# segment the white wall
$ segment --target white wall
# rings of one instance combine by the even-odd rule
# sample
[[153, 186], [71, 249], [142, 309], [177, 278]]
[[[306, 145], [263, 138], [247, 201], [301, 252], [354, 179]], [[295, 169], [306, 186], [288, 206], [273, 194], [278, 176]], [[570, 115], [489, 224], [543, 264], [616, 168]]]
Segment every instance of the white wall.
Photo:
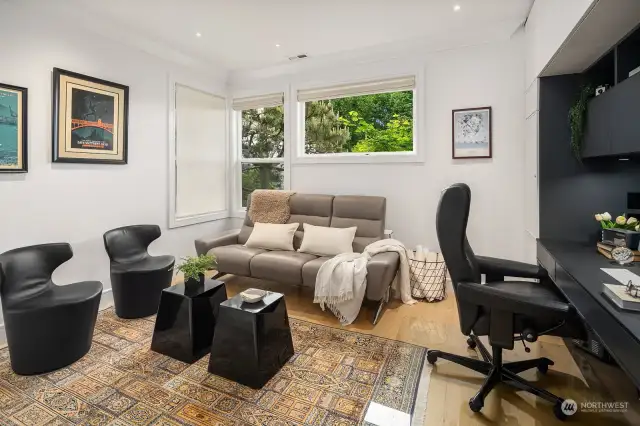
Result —
[[525, 87], [529, 87], [555, 54], [582, 18], [585, 13], [596, 0], [535, 0], [526, 24], [526, 74]]
[[[419, 95], [424, 97], [423, 107], [417, 111], [420, 128], [419, 144], [426, 150], [425, 163], [291, 165], [291, 188], [299, 192], [375, 195], [387, 196], [387, 227], [395, 231], [395, 237], [412, 246], [420, 244], [436, 249], [435, 217], [440, 191], [453, 182], [467, 182], [472, 188], [472, 208], [468, 231], [470, 240], [476, 252], [520, 260], [523, 256], [523, 162], [525, 97], [522, 89], [524, 78], [524, 39], [519, 32], [513, 39], [489, 44], [437, 53], [417, 52], [408, 57], [356, 63], [319, 63], [315, 68], [264, 79], [255, 78], [260, 72], [232, 76], [233, 92], [285, 89], [290, 84], [294, 87], [325, 81], [344, 81], [419, 71], [423, 74], [423, 84], [418, 86]], [[493, 110], [493, 159], [451, 160], [451, 113], [452, 109], [491, 106]]]
[[[0, 82], [26, 87], [29, 91], [29, 173], [22, 175], [0, 175], [0, 252], [27, 245], [51, 242], [70, 242], [75, 256], [55, 272], [54, 280], [61, 284], [83, 280], [101, 280], [105, 288], [109, 288], [109, 262], [103, 246], [102, 235], [107, 230], [124, 225], [147, 223], [160, 225], [163, 235], [149, 247], [152, 254], [171, 254], [177, 257], [195, 253], [194, 238], [226, 229], [229, 224], [227, 220], [168, 230], [168, 110], [169, 72], [184, 84], [196, 84], [224, 94], [227, 73], [211, 69], [207, 75], [199, 75], [118, 43], [83, 31], [66, 21], [54, 28], [49, 18], [12, 3], [3, 4], [0, 51]], [[129, 138], [129, 165], [51, 164], [51, 83], [53, 66], [128, 85], [130, 89]]]
[[525, 224], [524, 233], [524, 260], [530, 262], [536, 262], [536, 239], [539, 235], [538, 155], [538, 112], [539, 108], [538, 77], [543, 70], [562, 46], [586, 13], [597, 0], [535, 0], [525, 26], [525, 71], [524, 90], [526, 99], [524, 117], [525, 125], [524, 173], [523, 184]]

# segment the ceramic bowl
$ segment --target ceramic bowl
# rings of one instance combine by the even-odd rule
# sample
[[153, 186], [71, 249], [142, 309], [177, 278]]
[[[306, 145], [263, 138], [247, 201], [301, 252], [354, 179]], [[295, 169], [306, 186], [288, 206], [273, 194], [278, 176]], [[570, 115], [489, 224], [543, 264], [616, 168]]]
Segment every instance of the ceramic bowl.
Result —
[[264, 290], [251, 288], [239, 293], [244, 302], [251, 303], [256, 303], [262, 300], [268, 293]]

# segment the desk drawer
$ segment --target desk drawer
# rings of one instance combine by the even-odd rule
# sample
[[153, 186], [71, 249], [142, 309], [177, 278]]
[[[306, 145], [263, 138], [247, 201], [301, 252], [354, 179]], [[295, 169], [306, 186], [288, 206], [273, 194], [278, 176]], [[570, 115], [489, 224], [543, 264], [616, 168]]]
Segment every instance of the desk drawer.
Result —
[[537, 255], [538, 261], [541, 266], [546, 269], [548, 273], [552, 280], [556, 281], [556, 263], [554, 258], [550, 254], [542, 245], [538, 240], [537, 247]]

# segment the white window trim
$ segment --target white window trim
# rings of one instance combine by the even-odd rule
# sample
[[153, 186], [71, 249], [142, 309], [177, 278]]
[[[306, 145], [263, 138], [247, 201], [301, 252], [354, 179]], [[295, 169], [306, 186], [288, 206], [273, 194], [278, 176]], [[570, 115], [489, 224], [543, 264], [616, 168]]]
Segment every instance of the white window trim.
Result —
[[230, 98], [230, 103], [235, 98], [239, 98], [259, 96], [272, 93], [281, 92], [284, 94], [284, 101], [283, 105], [284, 117], [284, 158], [242, 158], [242, 145], [241, 141], [242, 133], [242, 111], [237, 111], [231, 110], [231, 115], [230, 119], [231, 125], [230, 146], [233, 176], [231, 180], [231, 203], [232, 207], [230, 216], [237, 218], [244, 218], [246, 214], [246, 207], [242, 207], [242, 163], [264, 163], [283, 164], [284, 168], [283, 185], [283, 189], [289, 190], [291, 186], [290, 172], [291, 168], [290, 140], [291, 130], [291, 111], [289, 103], [290, 93], [289, 87], [278, 87], [264, 88], [260, 90], [246, 91], [234, 93]]
[[[289, 106], [290, 110], [295, 112], [295, 118], [292, 124], [293, 143], [291, 144], [292, 164], [348, 164], [371, 163], [424, 163], [425, 159], [424, 153], [425, 149], [420, 142], [425, 114], [425, 107], [426, 103], [423, 95], [425, 91], [424, 74], [423, 67], [407, 72], [399, 72], [391, 75], [375, 76], [369, 76], [365, 79], [324, 82], [311, 85], [295, 85], [291, 86]], [[303, 90], [319, 88], [335, 85], [364, 83], [374, 80], [411, 76], [415, 76], [415, 87], [413, 91], [413, 138], [414, 150], [410, 152], [343, 153], [317, 154], [306, 154], [304, 149], [305, 139], [304, 102], [298, 102], [297, 97], [298, 90]]]
[[[177, 84], [191, 88], [213, 96], [221, 97], [226, 100], [227, 106], [226, 108], [227, 120], [224, 121], [228, 123], [228, 118], [230, 107], [229, 98], [225, 93], [221, 94], [219, 90], [213, 90], [200, 84], [195, 83], [188, 78], [178, 78], [173, 75], [169, 75], [169, 96], [168, 115], [169, 149], [168, 163], [169, 173], [169, 228], [175, 228], [228, 218], [229, 216], [229, 197], [227, 194], [226, 207], [222, 210], [186, 216], [176, 216], [176, 192], [177, 188], [176, 181], [177, 176], [176, 139], [176, 122], [175, 118], [176, 110], [176, 96], [175, 89]], [[225, 144], [226, 167], [225, 174], [226, 178], [224, 184], [228, 189], [229, 185], [229, 149], [228, 144]], [[229, 141], [229, 128], [228, 124], [225, 128], [225, 140]], [[182, 82], [189, 79], [189, 84]]]

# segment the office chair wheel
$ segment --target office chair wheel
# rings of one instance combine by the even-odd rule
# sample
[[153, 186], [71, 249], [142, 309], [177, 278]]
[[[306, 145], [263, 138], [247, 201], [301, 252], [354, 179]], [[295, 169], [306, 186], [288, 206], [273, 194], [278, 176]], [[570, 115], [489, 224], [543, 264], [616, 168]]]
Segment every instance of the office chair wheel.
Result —
[[438, 352], [436, 351], [428, 351], [427, 354], [427, 360], [429, 364], [434, 365], [436, 362], [438, 358]]
[[475, 349], [477, 346], [476, 342], [470, 337], [469, 337], [466, 342], [467, 344], [469, 349]]
[[471, 410], [475, 413], [477, 413], [481, 411], [484, 405], [484, 401], [480, 398], [474, 397], [469, 400], [469, 406]]
[[562, 402], [564, 401], [559, 401], [561, 402], [558, 402], [554, 405], [553, 410], [555, 417], [559, 420], [563, 421], [567, 419], [567, 415], [562, 411]]

